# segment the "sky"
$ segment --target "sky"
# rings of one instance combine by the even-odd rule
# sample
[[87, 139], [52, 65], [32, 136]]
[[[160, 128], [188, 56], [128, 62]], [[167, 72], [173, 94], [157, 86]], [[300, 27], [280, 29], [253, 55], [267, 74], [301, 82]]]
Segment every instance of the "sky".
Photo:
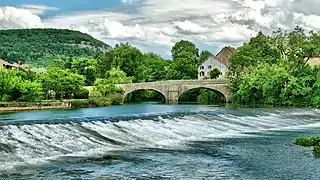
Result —
[[202, 50], [206, 49], [215, 54], [223, 47], [228, 46], [238, 47], [260, 31], [260, 30], [267, 34], [271, 33], [279, 28], [289, 30], [298, 25], [308, 30], [320, 30], [320, 0], [0, 0], [0, 29], [23, 28], [59, 28], [76, 30], [87, 33], [100, 40], [112, 46], [121, 42], [128, 42], [145, 52], [155, 52], [165, 57], [169, 57], [171, 48], [175, 43], [183, 39], [191, 41], [194, 43]]

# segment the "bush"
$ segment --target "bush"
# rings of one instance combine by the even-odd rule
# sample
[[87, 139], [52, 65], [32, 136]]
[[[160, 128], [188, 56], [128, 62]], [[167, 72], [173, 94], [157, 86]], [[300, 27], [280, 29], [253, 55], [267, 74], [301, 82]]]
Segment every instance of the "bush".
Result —
[[214, 69], [210, 71], [210, 78], [213, 79], [217, 79], [221, 74], [222, 76], [222, 74], [218, 68], [214, 68]]
[[74, 98], [77, 99], [88, 99], [89, 95], [89, 90], [85, 88], [80, 88], [79, 91], [78, 91], [74, 94]]
[[320, 144], [320, 137], [298, 137], [295, 141], [295, 143], [294, 144], [302, 146], [319, 146]]
[[317, 146], [314, 146], [313, 151], [313, 155], [314, 153], [315, 158], [319, 158], [320, 156], [320, 145], [315, 145]]
[[99, 107], [110, 106], [112, 104], [112, 100], [106, 97], [100, 96], [91, 96], [89, 99], [89, 103], [90, 107]]
[[71, 108], [84, 108], [89, 107], [89, 100], [72, 100], [71, 103]]
[[111, 93], [107, 95], [107, 99], [108, 98], [112, 101], [112, 105], [118, 105], [123, 104], [124, 100], [124, 98], [123, 94], [117, 93]]
[[89, 103], [90, 107], [99, 107], [108, 106], [112, 104], [112, 100], [109, 98], [104, 96], [99, 92], [97, 91], [93, 91], [89, 98]]

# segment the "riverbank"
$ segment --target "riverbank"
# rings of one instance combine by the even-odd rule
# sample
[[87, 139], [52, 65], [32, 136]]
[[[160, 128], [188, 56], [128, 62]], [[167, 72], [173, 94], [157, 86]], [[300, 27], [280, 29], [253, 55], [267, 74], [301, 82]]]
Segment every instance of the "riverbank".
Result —
[[71, 108], [71, 104], [70, 101], [65, 100], [67, 101], [51, 102], [30, 102], [26, 103], [20, 102], [0, 102], [0, 112], [16, 111], [31, 110], [51, 109], [66, 109]]

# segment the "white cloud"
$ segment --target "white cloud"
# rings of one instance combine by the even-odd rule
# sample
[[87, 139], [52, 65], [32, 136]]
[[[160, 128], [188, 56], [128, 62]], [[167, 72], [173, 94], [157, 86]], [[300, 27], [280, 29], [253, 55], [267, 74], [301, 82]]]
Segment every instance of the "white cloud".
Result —
[[182, 31], [182, 32], [189, 33], [193, 33], [195, 34], [208, 32], [209, 30], [208, 28], [204, 27], [201, 26], [188, 20], [184, 20], [186, 21], [178, 21], [175, 23], [175, 27]]
[[[88, 33], [112, 45], [120, 41], [127, 41], [146, 51], [151, 51], [160, 52], [164, 54], [169, 51], [172, 45], [176, 42], [182, 39], [190, 40], [199, 44], [208, 44], [212, 46], [212, 50], [225, 45], [238, 45], [248, 40], [253, 35], [261, 30], [267, 34], [278, 28], [290, 29], [300, 25], [308, 29], [320, 30], [320, 11], [317, 7], [320, 5], [320, 1], [310, 0], [196, 0], [121, 0], [123, 4], [127, 4], [129, 8], [121, 9], [110, 9], [97, 12], [83, 12], [55, 17], [41, 21], [36, 12], [24, 11], [28, 16], [24, 15], [20, 18], [16, 18], [13, 20], [6, 20], [6, 26], [14, 24], [20, 27], [31, 27], [44, 25], [45, 27], [66, 28], [77, 30]], [[3, 19], [0, 12], [1, 27], [3, 27]], [[20, 13], [13, 13], [15, 17]], [[20, 11], [20, 9], [14, 9], [14, 11]]]
[[20, 6], [23, 9], [28, 10], [33, 14], [37, 15], [41, 15], [44, 14], [45, 11], [55, 11], [60, 9], [58, 8], [45, 5], [33, 4], [24, 4]]
[[30, 11], [13, 7], [7, 6], [5, 7], [0, 7], [0, 28], [2, 29], [15, 28], [38, 28], [43, 27], [40, 17], [31, 13]]

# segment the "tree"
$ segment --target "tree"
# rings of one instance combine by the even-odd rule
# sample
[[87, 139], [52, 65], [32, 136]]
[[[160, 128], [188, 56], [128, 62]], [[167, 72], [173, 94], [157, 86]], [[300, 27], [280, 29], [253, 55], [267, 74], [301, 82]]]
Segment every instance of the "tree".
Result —
[[156, 54], [152, 53], [146, 53], [148, 54], [144, 54], [143, 57], [142, 64], [139, 66], [138, 71], [139, 72], [135, 78], [140, 82], [151, 82], [155, 81], [164, 80], [166, 79], [166, 75], [169, 68], [169, 61], [168, 61], [164, 59], [160, 56]]
[[178, 42], [173, 46], [171, 51], [173, 59], [169, 70], [167, 74], [167, 78], [170, 79], [193, 79], [197, 78], [197, 67], [199, 54], [199, 50], [196, 48], [194, 44], [188, 41], [183, 40]]
[[133, 78], [127, 77], [126, 78], [126, 74], [118, 68], [112, 68], [111, 70], [106, 73], [107, 78], [103, 79], [97, 79], [95, 83], [94, 82], [93, 94], [91, 98], [92, 99], [94, 100], [96, 104], [100, 104], [101, 106], [108, 105], [108, 103], [113, 104], [122, 104], [124, 100], [123, 93], [124, 93], [123, 89], [116, 86], [116, 84], [131, 83]]
[[42, 96], [42, 89], [41, 84], [28, 80], [28, 77], [26, 73], [22, 71], [16, 70], [7, 70], [0, 67], [0, 101], [27, 101], [25, 102], [41, 100]]
[[109, 52], [106, 52], [101, 55], [97, 58], [97, 77], [100, 78], [105, 78], [106, 72], [110, 70], [112, 68], [113, 64], [112, 65], [113, 61], [113, 58], [112, 51], [107, 51]]
[[265, 64], [261, 64], [257, 66], [251, 66], [244, 71], [245, 75], [240, 79], [239, 88], [233, 95], [232, 100], [236, 102], [249, 103], [258, 103], [277, 104], [281, 104], [281, 100], [280, 95], [283, 89], [290, 78], [290, 76], [285, 68], [285, 67], [274, 64], [273, 65]]
[[89, 58], [77, 58], [79, 59], [74, 59], [71, 66], [73, 71], [79, 74], [84, 76], [85, 78], [85, 85], [89, 85], [87, 86], [93, 85], [94, 82], [96, 78], [96, 70], [97, 62], [95, 59]]
[[186, 40], [182, 40], [178, 42], [173, 46], [171, 51], [173, 59], [175, 59], [179, 57], [184, 54], [186, 54], [183, 52], [188, 52], [188, 55], [190, 55], [190, 58], [194, 59], [196, 62], [199, 55], [199, 49], [191, 42]]
[[202, 51], [200, 55], [198, 65], [202, 64], [204, 62], [211, 56], [212, 56], [214, 55], [210, 52], [206, 50], [204, 51]]
[[80, 90], [84, 85], [84, 77], [78, 74], [74, 73], [69, 70], [60, 69], [54, 68], [48, 68], [47, 71], [39, 76], [38, 80], [42, 85], [45, 93], [47, 93], [52, 90], [55, 92], [56, 96], [57, 99], [68, 98], [72, 98], [74, 94], [80, 91]]
[[211, 79], [215, 79], [219, 77], [219, 76], [223, 74], [218, 70], [220, 69], [217, 68], [215, 68], [211, 70], [210, 73], [210, 77]]
[[127, 43], [126, 44], [121, 43], [118, 45], [112, 50], [113, 63], [112, 61], [112, 67], [116, 68], [118, 67], [123, 71], [125, 72], [127, 76], [134, 77], [136, 77], [138, 73], [139, 73], [138, 68], [141, 64], [142, 58], [142, 54], [139, 49], [136, 48]]

